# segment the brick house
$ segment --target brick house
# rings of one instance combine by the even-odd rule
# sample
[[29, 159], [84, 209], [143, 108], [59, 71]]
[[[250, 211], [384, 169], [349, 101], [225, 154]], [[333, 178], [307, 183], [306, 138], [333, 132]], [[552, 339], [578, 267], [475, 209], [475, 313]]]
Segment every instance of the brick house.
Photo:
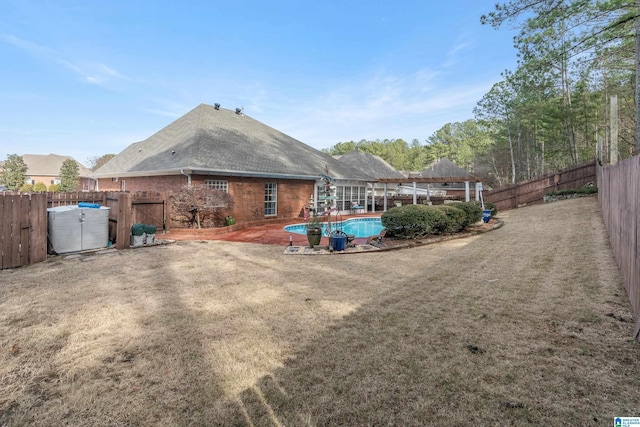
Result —
[[[63, 162], [69, 159], [76, 161], [69, 156], [64, 156], [53, 154], [44, 155], [30, 154], [25, 154], [21, 156], [27, 167], [27, 173], [26, 183], [34, 185], [39, 182], [43, 183], [48, 187], [53, 184], [60, 184], [60, 172]], [[79, 179], [76, 191], [94, 191], [96, 188], [96, 180], [90, 176], [93, 172], [77, 161], [79, 174]]]
[[335, 202], [339, 209], [347, 211], [352, 202], [366, 203], [367, 183], [376, 179], [244, 114], [241, 109], [231, 110], [205, 104], [201, 104], [145, 140], [130, 145], [94, 173], [100, 191], [152, 191], [173, 192], [184, 186], [202, 185], [227, 192], [233, 197], [235, 205], [229, 213], [239, 223], [267, 219], [301, 218], [306, 206], [319, 207], [319, 190], [322, 184], [321, 175], [333, 177], [339, 198]]

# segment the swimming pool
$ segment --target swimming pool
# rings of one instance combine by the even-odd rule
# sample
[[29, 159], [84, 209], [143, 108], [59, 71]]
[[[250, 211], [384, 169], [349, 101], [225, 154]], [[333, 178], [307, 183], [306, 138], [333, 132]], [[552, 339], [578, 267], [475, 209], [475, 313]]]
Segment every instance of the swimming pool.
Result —
[[[381, 219], [378, 217], [376, 218], [355, 218], [337, 222], [331, 222], [332, 230], [340, 230], [347, 234], [355, 235], [356, 238], [367, 238], [371, 236], [378, 235], [384, 228], [381, 223]], [[306, 224], [292, 224], [284, 227], [284, 230], [296, 234], [306, 234]], [[326, 236], [326, 228], [327, 224], [326, 221], [323, 225], [323, 235]]]

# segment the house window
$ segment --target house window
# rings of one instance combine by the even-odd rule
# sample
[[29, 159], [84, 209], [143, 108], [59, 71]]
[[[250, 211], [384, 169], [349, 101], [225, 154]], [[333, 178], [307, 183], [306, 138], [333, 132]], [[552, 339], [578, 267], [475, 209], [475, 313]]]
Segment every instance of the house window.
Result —
[[[205, 187], [209, 189], [216, 190], [228, 193], [228, 180], [222, 180], [204, 179]], [[228, 207], [224, 203], [220, 204], [219, 198], [209, 195], [205, 195], [205, 205], [209, 207], [222, 208]]]
[[366, 191], [366, 187], [354, 186], [337, 186], [337, 192], [336, 190], [337, 200], [337, 208], [340, 210], [349, 210], [354, 203], [359, 206], [365, 206]]
[[353, 200], [354, 202], [357, 201], [358, 205], [361, 206], [365, 206], [366, 204], [367, 188], [364, 186], [360, 186], [362, 187], [358, 187], [359, 193], [357, 200]]
[[357, 197], [357, 187], [346, 186], [345, 189], [345, 205], [342, 209], [350, 209], [351, 203], [356, 200], [354, 200], [354, 195], [356, 199]]
[[276, 211], [277, 203], [277, 183], [265, 183], [265, 192], [264, 215], [267, 216], [273, 216], [277, 215], [277, 209]]
[[223, 191], [227, 193], [228, 193], [228, 181], [226, 180], [221, 180], [205, 179], [204, 183], [207, 188]]
[[337, 200], [336, 201], [336, 205], [339, 210], [344, 210], [344, 200], [345, 202], [344, 195], [344, 187], [342, 186], [337, 186], [336, 191]]

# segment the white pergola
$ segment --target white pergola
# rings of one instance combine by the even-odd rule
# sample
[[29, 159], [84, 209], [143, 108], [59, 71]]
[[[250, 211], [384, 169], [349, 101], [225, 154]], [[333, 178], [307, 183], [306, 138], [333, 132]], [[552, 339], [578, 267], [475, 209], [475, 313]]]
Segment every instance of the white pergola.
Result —
[[[376, 182], [371, 183], [372, 187], [371, 195], [372, 199], [372, 212], [375, 212], [375, 194], [376, 184], [383, 184], [384, 188], [383, 203], [383, 211], [387, 211], [387, 194], [388, 184], [401, 184], [412, 183], [413, 187], [413, 204], [417, 204], [417, 183], [457, 183], [464, 182], [465, 186], [465, 200], [466, 202], [470, 201], [470, 183], [475, 182], [475, 200], [479, 202], [479, 195], [482, 190], [482, 184], [480, 179], [476, 177], [470, 176], [468, 177], [438, 177], [429, 178], [425, 177], [405, 178], [379, 178]], [[427, 188], [427, 200], [431, 199]]]

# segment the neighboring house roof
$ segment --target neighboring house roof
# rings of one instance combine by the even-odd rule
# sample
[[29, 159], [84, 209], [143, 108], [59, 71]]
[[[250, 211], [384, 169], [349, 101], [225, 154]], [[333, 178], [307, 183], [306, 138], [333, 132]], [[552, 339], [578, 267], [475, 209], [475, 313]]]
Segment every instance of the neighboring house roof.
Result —
[[201, 104], [145, 140], [132, 144], [100, 168], [93, 175], [98, 178], [163, 175], [184, 173], [236, 176], [274, 177], [298, 179], [313, 179], [323, 174], [339, 179], [370, 181], [375, 178], [352, 168], [326, 154], [307, 145], [244, 114], [204, 104]]
[[443, 158], [432, 163], [421, 172], [411, 172], [409, 177], [422, 177], [429, 178], [452, 177], [471, 177], [472, 175], [446, 158]]
[[[60, 176], [60, 170], [64, 161], [70, 159], [75, 161], [72, 157], [53, 154], [44, 155], [30, 154], [25, 154], [21, 156], [27, 167], [27, 175], [34, 176], [51, 176], [56, 177]], [[79, 167], [79, 177], [85, 178], [92, 175], [93, 172], [80, 163], [76, 161]]]
[[377, 178], [404, 178], [403, 174], [399, 172], [388, 163], [380, 157], [375, 155], [355, 150], [343, 155], [335, 156], [333, 157], [350, 167], [360, 170], [370, 176]]

